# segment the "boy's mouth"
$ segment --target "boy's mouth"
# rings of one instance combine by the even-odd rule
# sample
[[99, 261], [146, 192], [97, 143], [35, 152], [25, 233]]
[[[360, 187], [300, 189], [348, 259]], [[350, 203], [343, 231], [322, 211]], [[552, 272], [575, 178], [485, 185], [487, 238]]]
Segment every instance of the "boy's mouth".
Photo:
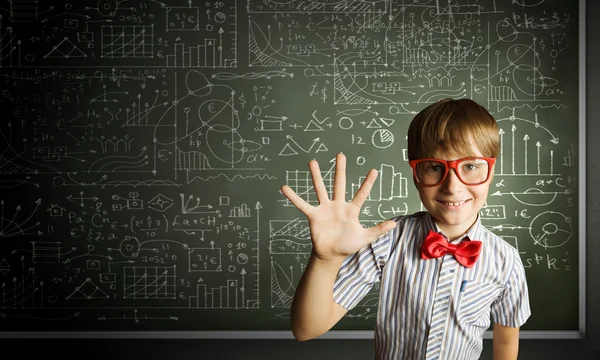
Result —
[[465, 200], [456, 202], [449, 202], [438, 200], [438, 201], [446, 206], [451, 208], [455, 208], [459, 207], [463, 205], [467, 202], [471, 200], [469, 199]]

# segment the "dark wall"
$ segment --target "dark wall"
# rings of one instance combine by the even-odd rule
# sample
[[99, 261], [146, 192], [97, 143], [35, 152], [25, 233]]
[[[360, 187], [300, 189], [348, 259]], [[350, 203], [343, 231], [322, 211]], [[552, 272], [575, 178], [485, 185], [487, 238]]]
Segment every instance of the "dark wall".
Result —
[[[291, 340], [262, 340], [248, 339], [244, 340], [148, 339], [105, 339], [99, 340], [83, 339], [79, 340], [67, 339], [4, 339], [0, 341], [3, 358], [7, 355], [9, 350], [16, 352], [18, 358], [29, 358], [35, 354], [54, 354], [62, 359], [71, 358], [102, 359], [157, 359], [161, 358], [180, 359], [312, 359], [365, 359], [373, 357], [373, 344], [371, 340], [317, 340], [301, 343]], [[586, 253], [587, 273], [586, 321], [587, 335], [585, 340], [521, 340], [519, 359], [600, 359], [600, 235], [594, 232], [594, 227], [600, 220], [600, 144], [600, 124], [596, 114], [600, 112], [600, 103], [597, 99], [600, 92], [600, 42], [597, 38], [600, 33], [600, 2], [588, 0], [586, 13], [587, 51], [586, 109], [587, 117], [587, 180], [587, 234]], [[492, 359], [492, 340], [485, 340], [482, 359]]]

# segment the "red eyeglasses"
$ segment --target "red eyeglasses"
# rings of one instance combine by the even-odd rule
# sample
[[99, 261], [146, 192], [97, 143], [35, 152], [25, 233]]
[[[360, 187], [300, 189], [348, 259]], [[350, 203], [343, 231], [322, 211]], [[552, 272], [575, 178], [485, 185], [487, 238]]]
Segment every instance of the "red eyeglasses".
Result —
[[489, 179], [491, 172], [496, 160], [495, 158], [477, 157], [468, 157], [451, 161], [430, 158], [413, 160], [409, 161], [409, 165], [413, 170], [414, 177], [419, 185], [426, 186], [436, 186], [443, 182], [446, 178], [450, 169], [454, 169], [459, 180], [466, 185], [478, 185], [484, 183]]

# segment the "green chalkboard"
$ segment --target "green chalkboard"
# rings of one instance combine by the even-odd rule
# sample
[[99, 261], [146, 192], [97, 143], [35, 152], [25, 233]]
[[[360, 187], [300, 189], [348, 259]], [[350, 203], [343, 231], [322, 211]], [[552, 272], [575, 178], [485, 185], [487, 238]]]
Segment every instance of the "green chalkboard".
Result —
[[[582, 44], [580, 5], [572, 1], [405, 1], [401, 0], [287, 1], [171, 1], [123, 2], [101, 0], [93, 7], [79, 1], [9, 2], [0, 19], [0, 67], [2, 120], [0, 135], [0, 330], [5, 334], [148, 333], [211, 334], [290, 334], [289, 309], [312, 246], [306, 218], [278, 191], [286, 183], [310, 204], [317, 204], [307, 164], [313, 158], [320, 162], [323, 178], [331, 191], [335, 154], [343, 151], [348, 160], [347, 193], [353, 195], [371, 167], [381, 173], [360, 214], [366, 227], [389, 218], [422, 210], [406, 159], [406, 132], [412, 117], [427, 104], [442, 98], [471, 98], [485, 106], [498, 121], [502, 146], [488, 200], [481, 213], [483, 224], [517, 248], [526, 267], [533, 314], [523, 329], [525, 336], [576, 337], [584, 331], [583, 182]], [[334, 328], [333, 334], [373, 331], [377, 309], [377, 287]]]

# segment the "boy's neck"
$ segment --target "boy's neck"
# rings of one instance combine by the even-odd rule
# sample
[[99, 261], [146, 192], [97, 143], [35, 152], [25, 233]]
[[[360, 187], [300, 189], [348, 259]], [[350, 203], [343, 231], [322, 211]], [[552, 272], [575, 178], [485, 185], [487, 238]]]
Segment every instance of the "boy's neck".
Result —
[[454, 241], [464, 236], [468, 231], [460, 231], [455, 233], [451, 231], [443, 230], [445, 229], [439, 228], [441, 229], [443, 234], [446, 235], [446, 236], [450, 242]]
[[477, 222], [478, 218], [476, 218], [474, 222], [465, 226], [464, 224], [456, 225], [452, 226], [444, 225], [440, 225], [437, 220], [433, 219], [438, 227], [441, 231], [448, 239], [451, 242], [460, 238], [466, 235], [469, 231]]

